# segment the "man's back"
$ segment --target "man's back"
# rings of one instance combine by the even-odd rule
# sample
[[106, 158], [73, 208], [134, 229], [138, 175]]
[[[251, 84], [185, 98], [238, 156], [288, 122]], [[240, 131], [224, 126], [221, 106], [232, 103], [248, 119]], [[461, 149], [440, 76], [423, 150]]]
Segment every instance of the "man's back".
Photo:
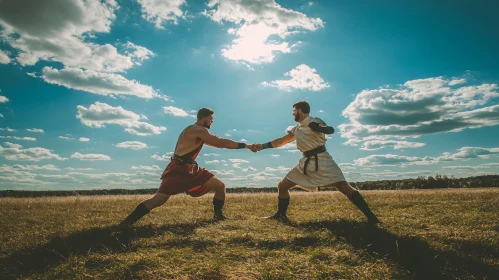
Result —
[[202, 144], [202, 140], [198, 137], [200, 130], [207, 130], [204, 127], [194, 124], [185, 128], [179, 136], [174, 154], [180, 156], [184, 155], [196, 149]]

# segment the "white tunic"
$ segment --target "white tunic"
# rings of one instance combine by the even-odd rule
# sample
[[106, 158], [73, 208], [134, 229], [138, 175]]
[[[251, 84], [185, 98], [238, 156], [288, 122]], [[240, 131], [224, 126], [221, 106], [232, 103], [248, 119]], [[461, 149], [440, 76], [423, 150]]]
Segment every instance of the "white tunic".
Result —
[[[315, 156], [311, 156], [307, 167], [307, 175], [304, 174], [304, 164], [307, 159], [306, 157], [302, 157], [296, 166], [289, 171], [285, 178], [297, 184], [297, 187], [305, 187], [306, 190], [313, 190], [319, 187], [333, 184], [334, 183], [342, 181], [346, 181], [342, 172], [328, 152], [318, 153], [318, 170], [316, 171]], [[310, 122], [324, 123], [321, 119], [308, 116], [287, 132], [294, 134], [296, 138], [297, 149], [302, 153], [316, 148], [320, 146], [325, 145], [326, 139], [324, 134], [319, 132], [314, 131], [308, 126]]]

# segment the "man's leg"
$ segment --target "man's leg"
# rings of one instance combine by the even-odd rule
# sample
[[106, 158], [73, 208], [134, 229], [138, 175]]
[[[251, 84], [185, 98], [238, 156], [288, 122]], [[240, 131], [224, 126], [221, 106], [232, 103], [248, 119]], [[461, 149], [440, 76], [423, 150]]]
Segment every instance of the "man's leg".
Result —
[[281, 221], [288, 221], [286, 214], [290, 201], [290, 195], [289, 190], [296, 185], [295, 183], [285, 178], [283, 178], [278, 184], [278, 208], [277, 213], [272, 216], [267, 218], [276, 219], [277, 219]]
[[224, 205], [226, 193], [226, 189], [225, 184], [221, 181], [215, 176], [214, 176], [208, 180], [204, 185], [215, 191], [215, 194], [213, 199], [214, 213], [213, 220], [218, 221], [224, 220], [227, 219], [223, 214], [222, 210]]
[[350, 186], [347, 182], [343, 181], [334, 184], [335, 187], [341, 192], [356, 206], [363, 212], [368, 219], [368, 223], [375, 224], [379, 223], [379, 221], [372, 211], [370, 209], [368, 205], [358, 190]]
[[128, 227], [132, 225], [141, 218], [147, 214], [153, 209], [162, 205], [169, 199], [170, 195], [160, 193], [156, 193], [154, 196], [141, 202], [132, 212], [132, 213], [121, 222], [120, 227]]

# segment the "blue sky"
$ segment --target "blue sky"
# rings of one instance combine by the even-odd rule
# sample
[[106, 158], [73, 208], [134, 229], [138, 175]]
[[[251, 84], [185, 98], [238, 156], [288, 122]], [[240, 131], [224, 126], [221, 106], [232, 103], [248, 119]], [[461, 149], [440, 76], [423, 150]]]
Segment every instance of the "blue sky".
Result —
[[[211, 132], [226, 138], [253, 143], [262, 143], [284, 135], [287, 127], [294, 125], [292, 103], [306, 99], [312, 106], [311, 115], [321, 118], [337, 130], [325, 144], [349, 181], [393, 179], [442, 174], [457, 177], [497, 173], [499, 165], [499, 128], [499, 35], [496, 3], [492, 1], [249, 1], [132, 0], [128, 1], [70, 0], [55, 4], [31, 0], [15, 1], [0, 1], [0, 189], [35, 189], [155, 188], [182, 129], [195, 121], [195, 112], [202, 107], [214, 108], [216, 118]], [[204, 147], [198, 160], [200, 165], [211, 170], [229, 186], [274, 186], [301, 157], [294, 144], [253, 154], [247, 150], [232, 150]]]

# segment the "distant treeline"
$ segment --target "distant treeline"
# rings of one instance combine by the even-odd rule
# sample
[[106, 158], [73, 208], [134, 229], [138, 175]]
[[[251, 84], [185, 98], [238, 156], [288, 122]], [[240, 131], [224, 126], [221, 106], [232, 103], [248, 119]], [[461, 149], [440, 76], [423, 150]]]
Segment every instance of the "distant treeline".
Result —
[[[460, 178], [449, 177], [437, 174], [435, 177], [431, 176], [421, 176], [415, 179], [385, 180], [378, 181], [350, 182], [351, 185], [361, 190], [391, 190], [414, 189], [429, 189], [452, 188], [474, 188], [499, 187], [499, 175], [489, 175]], [[32, 197], [55, 196], [99, 195], [131, 195], [154, 194], [158, 188], [152, 188], [150, 189], [113, 189], [79, 190], [40, 191], [6, 190], [0, 192], [0, 197]], [[277, 187], [266, 187], [262, 188], [248, 187], [238, 187], [236, 188], [227, 188], [227, 193], [260, 193], [262, 192], [273, 193], [277, 192]], [[319, 191], [334, 190], [334, 188], [325, 186], [319, 188]], [[293, 189], [293, 191], [304, 191], [300, 189]]]

